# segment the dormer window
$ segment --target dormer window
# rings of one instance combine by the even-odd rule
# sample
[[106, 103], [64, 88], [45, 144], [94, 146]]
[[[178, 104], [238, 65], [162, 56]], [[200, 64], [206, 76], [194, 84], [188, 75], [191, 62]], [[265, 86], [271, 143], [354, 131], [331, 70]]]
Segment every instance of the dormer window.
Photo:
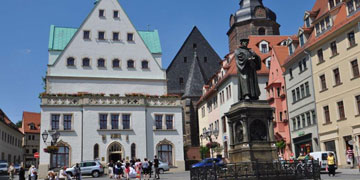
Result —
[[271, 65], [271, 57], [270, 57], [266, 59], [265, 63], [267, 68], [270, 69]]
[[305, 24], [307, 28], [308, 26], [308, 29], [311, 25], [310, 22], [310, 18], [308, 16], [305, 20]]
[[269, 52], [269, 50], [268, 43], [265, 41], [264, 41], [260, 43], [260, 47], [259, 48], [261, 52], [265, 54]]
[[101, 9], [100, 11], [99, 9], [99, 17], [104, 18], [105, 16], [105, 10]]
[[128, 60], [127, 63], [127, 68], [135, 68], [135, 65], [133, 60]]
[[340, 3], [341, 3], [341, 0], [329, 0], [329, 4], [330, 8], [331, 9], [335, 7]]
[[293, 45], [291, 42], [288, 47], [289, 49], [289, 53], [291, 56], [294, 52]]
[[67, 57], [67, 66], [75, 66], [75, 59], [73, 57], [69, 57], [68, 59]]
[[302, 47], [305, 43], [304, 34], [302, 34], [299, 36], [300, 46]]
[[315, 25], [316, 31], [316, 35], [319, 35], [323, 33], [329, 29], [330, 29], [332, 25], [331, 22], [330, 16], [327, 16]]
[[36, 128], [34, 124], [33, 123], [29, 124], [30, 131], [31, 130], [36, 130]]

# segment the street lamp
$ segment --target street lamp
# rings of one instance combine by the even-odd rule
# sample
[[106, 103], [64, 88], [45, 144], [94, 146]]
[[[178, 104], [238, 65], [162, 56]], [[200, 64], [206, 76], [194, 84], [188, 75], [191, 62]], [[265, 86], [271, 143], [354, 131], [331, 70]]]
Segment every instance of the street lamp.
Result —
[[[51, 138], [52, 138], [51, 142], [51, 146], [54, 146], [57, 142], [60, 136], [60, 133], [56, 131], [55, 132], [51, 134]], [[49, 134], [47, 130], [46, 130], [42, 133], [42, 137], [45, 144], [47, 144], [47, 141]]]
[[[208, 139], [212, 146], [213, 141], [211, 136], [214, 135], [216, 139], [218, 138], [219, 134], [219, 130], [216, 128], [214, 131], [213, 129], [209, 127], [206, 131], [206, 129], [204, 130], [202, 135], [200, 135], [200, 138], [203, 139]], [[214, 158], [213, 151], [214, 151], [213, 148], [209, 148], [211, 149], [211, 154], [212, 158]]]

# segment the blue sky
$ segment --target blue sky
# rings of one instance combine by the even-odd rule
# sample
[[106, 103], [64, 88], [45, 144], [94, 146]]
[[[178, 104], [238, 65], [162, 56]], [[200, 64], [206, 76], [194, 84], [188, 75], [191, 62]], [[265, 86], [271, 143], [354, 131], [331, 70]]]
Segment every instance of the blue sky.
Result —
[[[0, 7], [0, 35], [1, 39], [0, 48], [0, 107], [9, 117], [12, 121], [16, 122], [22, 119], [22, 111], [40, 112], [40, 101], [37, 95], [44, 91], [41, 77], [45, 76], [48, 57], [47, 52], [50, 24], [69, 27], [78, 27], [92, 9], [94, 0], [3, 0]], [[228, 53], [228, 40], [226, 34], [229, 27], [229, 20], [230, 14], [235, 12], [239, 7], [239, 0], [118, 0], [121, 4], [138, 30], [159, 29], [163, 52], [163, 67], [166, 68], [173, 58], [194, 26], [196, 25], [221, 58]], [[316, 0], [263, 0], [264, 4], [277, 14], [278, 22], [281, 26], [281, 35], [294, 35], [302, 24], [302, 20], [305, 10], [310, 10]]]

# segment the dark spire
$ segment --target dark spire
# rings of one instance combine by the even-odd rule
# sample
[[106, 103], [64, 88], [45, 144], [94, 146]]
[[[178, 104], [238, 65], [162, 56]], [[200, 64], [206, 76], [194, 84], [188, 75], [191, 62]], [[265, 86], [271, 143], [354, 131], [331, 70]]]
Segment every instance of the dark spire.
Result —
[[204, 74], [203, 70], [200, 65], [198, 61], [199, 61], [199, 59], [197, 55], [197, 51], [195, 47], [194, 49], [194, 58], [191, 65], [189, 74], [188, 78], [186, 82], [184, 96], [183, 94], [183, 98], [192, 97], [198, 97], [202, 96], [202, 90], [203, 86], [205, 83], [205, 79], [203, 75]]

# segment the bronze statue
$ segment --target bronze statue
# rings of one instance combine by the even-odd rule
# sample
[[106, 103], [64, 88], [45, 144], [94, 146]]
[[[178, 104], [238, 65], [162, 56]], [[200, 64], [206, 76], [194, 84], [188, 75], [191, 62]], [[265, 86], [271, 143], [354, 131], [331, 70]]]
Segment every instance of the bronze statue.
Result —
[[258, 72], [256, 71], [261, 69], [261, 59], [257, 54], [247, 47], [249, 42], [249, 38], [240, 40], [241, 47], [235, 50], [236, 62], [238, 68], [239, 86], [239, 100], [258, 100], [260, 95], [260, 91], [258, 83], [257, 73]]

